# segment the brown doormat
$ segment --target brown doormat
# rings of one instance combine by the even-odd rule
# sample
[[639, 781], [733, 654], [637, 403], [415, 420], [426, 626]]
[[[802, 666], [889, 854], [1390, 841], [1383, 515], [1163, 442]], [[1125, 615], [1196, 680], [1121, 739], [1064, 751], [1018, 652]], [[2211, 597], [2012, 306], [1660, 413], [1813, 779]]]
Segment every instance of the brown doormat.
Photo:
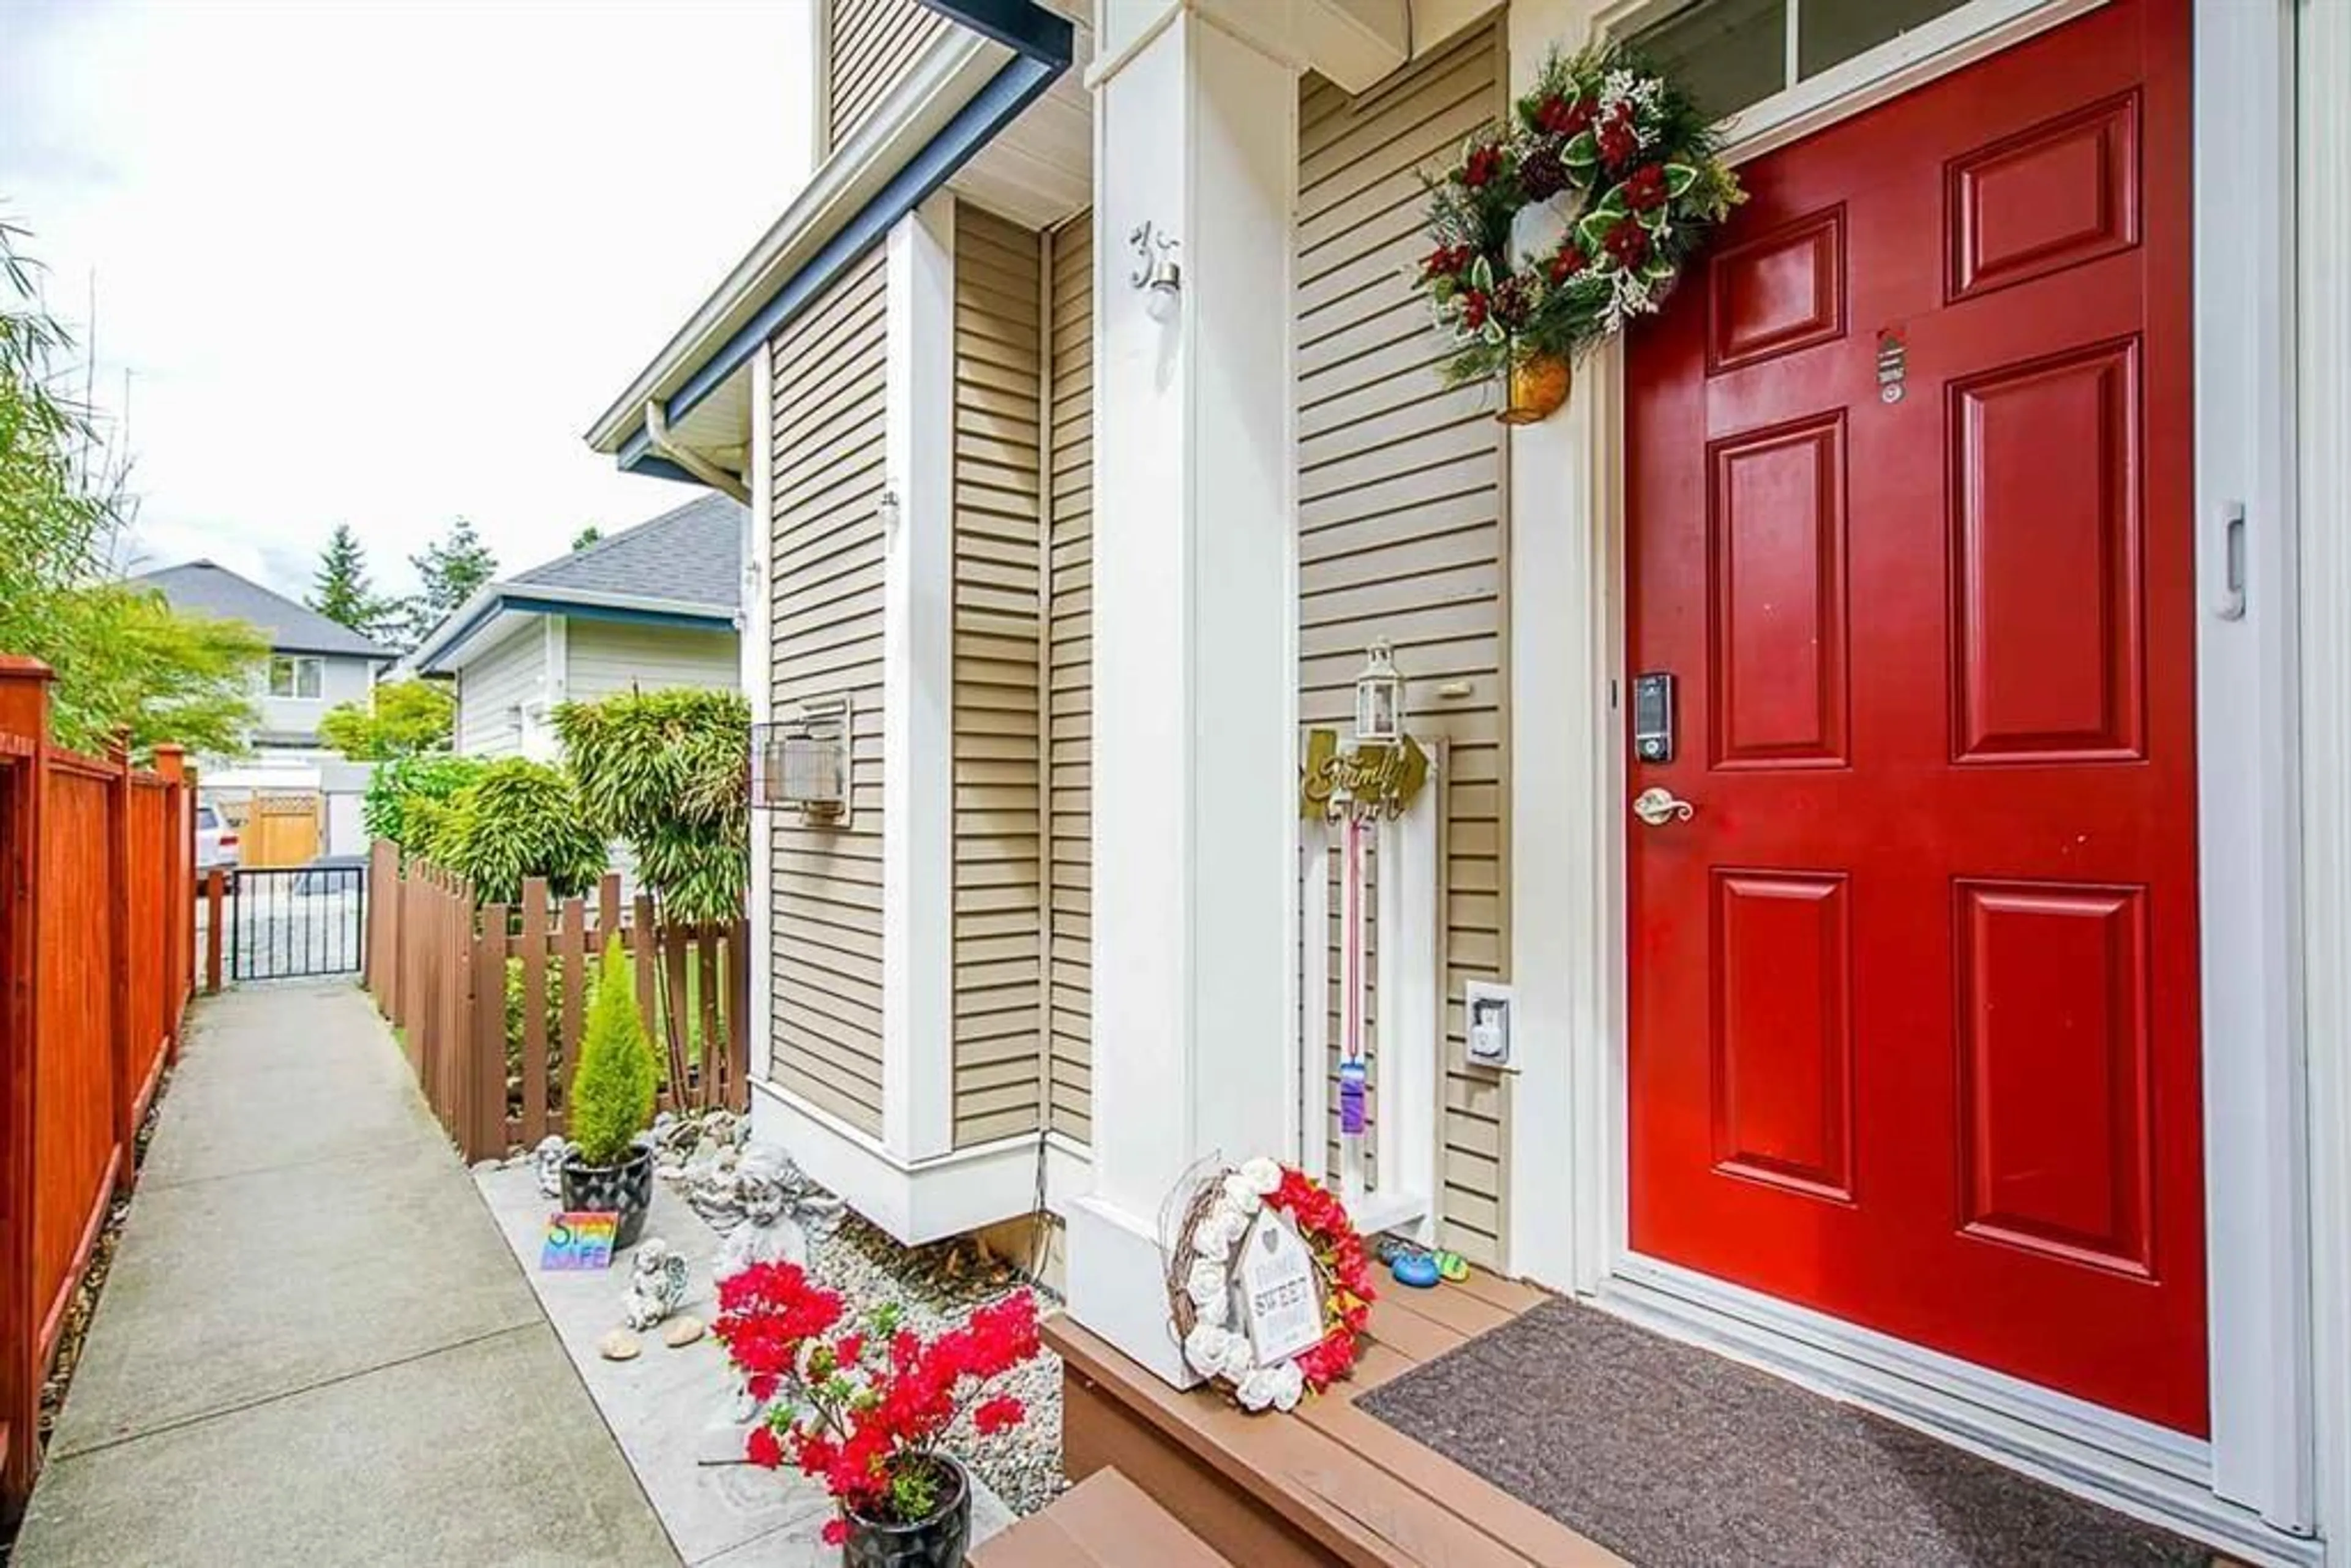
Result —
[[2211, 1556], [2206, 1549], [1771, 1375], [1564, 1301], [1552, 1301], [1360, 1397], [1357, 1406], [1644, 1568], [2200, 1568]]

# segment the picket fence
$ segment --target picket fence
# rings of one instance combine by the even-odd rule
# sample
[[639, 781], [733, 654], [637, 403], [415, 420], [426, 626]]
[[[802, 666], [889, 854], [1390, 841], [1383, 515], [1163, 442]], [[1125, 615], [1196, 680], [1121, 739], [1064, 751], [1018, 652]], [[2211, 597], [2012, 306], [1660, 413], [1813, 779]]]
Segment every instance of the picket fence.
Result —
[[747, 1108], [748, 922], [659, 922], [653, 899], [641, 894], [624, 909], [618, 874], [607, 873], [593, 896], [554, 900], [541, 879], [526, 879], [517, 904], [477, 904], [470, 884], [438, 867], [402, 858], [396, 845], [379, 840], [371, 848], [364, 982], [397, 1030], [432, 1110], [467, 1160], [497, 1157], [565, 1131], [587, 1011], [589, 982], [608, 939], [616, 936], [630, 960], [639, 1016], [664, 1064], [660, 1104], [671, 1109]]
[[176, 1056], [194, 962], [194, 772], [177, 747], [161, 747], [152, 770], [134, 768], [120, 745], [99, 759], [57, 747], [49, 731], [47, 665], [22, 656], [0, 655], [0, 1506], [12, 1513], [27, 1499], [39, 1465], [38, 1402], [71, 1305], [112, 1201], [134, 1185], [137, 1133], [167, 1064]]

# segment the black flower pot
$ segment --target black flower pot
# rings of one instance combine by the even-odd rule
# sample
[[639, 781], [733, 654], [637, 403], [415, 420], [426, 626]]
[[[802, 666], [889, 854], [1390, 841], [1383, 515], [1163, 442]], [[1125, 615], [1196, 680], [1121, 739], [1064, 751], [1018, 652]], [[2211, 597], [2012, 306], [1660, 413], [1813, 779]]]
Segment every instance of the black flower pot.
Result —
[[961, 1464], [946, 1455], [936, 1455], [930, 1460], [940, 1469], [940, 1507], [929, 1519], [911, 1523], [868, 1520], [852, 1509], [845, 1511], [847, 1531], [843, 1552], [844, 1568], [963, 1568], [970, 1535], [971, 1488]]
[[587, 1166], [575, 1152], [567, 1156], [560, 1169], [561, 1199], [567, 1212], [611, 1212], [619, 1216], [614, 1243], [615, 1251], [632, 1246], [641, 1236], [653, 1196], [653, 1154], [647, 1146], [634, 1145], [622, 1162], [612, 1166]]

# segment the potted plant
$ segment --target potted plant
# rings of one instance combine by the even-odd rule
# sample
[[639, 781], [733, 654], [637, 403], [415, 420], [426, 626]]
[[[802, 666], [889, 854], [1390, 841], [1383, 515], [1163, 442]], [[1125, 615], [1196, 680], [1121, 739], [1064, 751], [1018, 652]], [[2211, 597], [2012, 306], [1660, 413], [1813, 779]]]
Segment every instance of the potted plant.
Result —
[[631, 974], [617, 936], [607, 942], [590, 1009], [569, 1108], [569, 1151], [560, 1170], [562, 1201], [568, 1210], [617, 1213], [616, 1249], [632, 1245], [641, 1234], [653, 1195], [653, 1151], [635, 1140], [651, 1124], [657, 1102], [658, 1068], [638, 1014]]
[[972, 1487], [967, 1471], [941, 1445], [944, 1435], [967, 1409], [977, 1433], [990, 1437], [1018, 1425], [1027, 1414], [1019, 1399], [1001, 1395], [984, 1397], [986, 1383], [1036, 1355], [1040, 1345], [1034, 1300], [1026, 1291], [975, 1311], [964, 1324], [927, 1341], [900, 1326], [895, 1308], [884, 1306], [852, 1325], [841, 1296], [812, 1282], [797, 1264], [753, 1264], [718, 1283], [720, 1313], [712, 1326], [754, 1396], [767, 1406], [746, 1443], [749, 1461], [771, 1469], [789, 1462], [804, 1474], [822, 1478], [839, 1510], [823, 1538], [841, 1547], [847, 1568], [961, 1568], [969, 1541]]

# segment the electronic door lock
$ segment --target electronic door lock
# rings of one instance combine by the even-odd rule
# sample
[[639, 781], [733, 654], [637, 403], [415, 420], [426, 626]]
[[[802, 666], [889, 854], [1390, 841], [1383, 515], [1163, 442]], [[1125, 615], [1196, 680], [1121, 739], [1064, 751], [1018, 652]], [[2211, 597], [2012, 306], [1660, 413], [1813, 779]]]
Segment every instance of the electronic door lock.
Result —
[[1633, 683], [1633, 737], [1635, 758], [1644, 763], [1657, 764], [1672, 762], [1675, 753], [1675, 676], [1667, 672], [1651, 672], [1635, 674]]

